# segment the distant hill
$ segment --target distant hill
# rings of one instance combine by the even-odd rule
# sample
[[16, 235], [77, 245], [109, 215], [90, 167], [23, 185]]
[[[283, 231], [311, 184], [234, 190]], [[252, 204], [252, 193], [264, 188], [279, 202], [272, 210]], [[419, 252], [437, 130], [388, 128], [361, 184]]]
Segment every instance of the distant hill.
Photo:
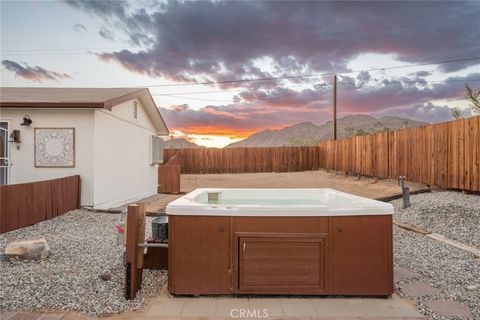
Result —
[[172, 149], [193, 148], [205, 148], [205, 147], [197, 145], [197, 144], [191, 142], [186, 139], [182, 138], [173, 138], [175, 139], [167, 138], [169, 139], [163, 141], [162, 146], [165, 149]]
[[[333, 139], [332, 129], [333, 121], [329, 121], [321, 125], [316, 125], [310, 122], [304, 122], [278, 130], [267, 130], [256, 133], [243, 140], [227, 145], [226, 148], [237, 147], [254, 147], [301, 146], [316, 145], [319, 141]], [[414, 127], [427, 124], [425, 123], [399, 117], [387, 117], [377, 118], [366, 115], [349, 115], [337, 120], [337, 138], [343, 138], [358, 135], [362, 135], [377, 132], [394, 130], [406, 127]]]

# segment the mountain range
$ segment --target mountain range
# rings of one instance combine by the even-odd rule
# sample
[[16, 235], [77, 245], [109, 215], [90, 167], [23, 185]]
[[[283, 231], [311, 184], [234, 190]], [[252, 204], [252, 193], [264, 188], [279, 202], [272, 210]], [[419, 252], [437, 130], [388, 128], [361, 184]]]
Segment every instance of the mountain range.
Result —
[[200, 146], [184, 138], [176, 137], [172, 139], [167, 139], [162, 142], [162, 147], [165, 149], [173, 149], [192, 148], [205, 148], [204, 146]]
[[[243, 140], [227, 145], [226, 148], [239, 147], [268, 147], [291, 146], [301, 146], [316, 145], [319, 141], [333, 139], [333, 121], [329, 121], [321, 125], [317, 125], [310, 122], [299, 123], [292, 126], [277, 130], [265, 130], [254, 134]], [[377, 118], [366, 115], [348, 115], [337, 120], [337, 138], [343, 138], [357, 135], [361, 135], [384, 131], [396, 130], [401, 128], [421, 126], [428, 123], [421, 122], [399, 117], [385, 117]]]

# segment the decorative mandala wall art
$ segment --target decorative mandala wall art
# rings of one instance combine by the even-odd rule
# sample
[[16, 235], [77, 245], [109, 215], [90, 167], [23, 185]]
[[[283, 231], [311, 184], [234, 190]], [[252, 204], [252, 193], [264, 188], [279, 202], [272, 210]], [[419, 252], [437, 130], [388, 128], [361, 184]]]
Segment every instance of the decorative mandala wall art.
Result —
[[75, 167], [75, 128], [35, 128], [35, 148], [34, 152], [35, 156], [35, 167], [43, 167], [47, 168], [58, 167]]

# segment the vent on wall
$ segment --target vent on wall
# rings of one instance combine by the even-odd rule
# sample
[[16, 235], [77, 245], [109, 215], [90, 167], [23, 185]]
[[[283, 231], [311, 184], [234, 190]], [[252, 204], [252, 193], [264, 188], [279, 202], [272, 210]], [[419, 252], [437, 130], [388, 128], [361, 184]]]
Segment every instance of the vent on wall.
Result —
[[133, 105], [133, 115], [134, 119], [137, 119], [138, 117], [138, 105], [136, 101], [135, 101]]

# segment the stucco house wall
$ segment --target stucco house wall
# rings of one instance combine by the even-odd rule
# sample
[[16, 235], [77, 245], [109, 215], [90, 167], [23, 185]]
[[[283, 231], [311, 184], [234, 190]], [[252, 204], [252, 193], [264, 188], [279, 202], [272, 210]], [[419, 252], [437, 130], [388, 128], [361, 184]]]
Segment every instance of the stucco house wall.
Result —
[[[21, 143], [8, 142], [10, 151], [8, 173], [8, 183], [12, 184], [51, 179], [80, 174], [81, 182], [81, 205], [101, 209], [116, 207], [156, 193], [158, 178], [158, 165], [152, 162], [152, 136], [168, 134], [168, 130], [148, 89], [144, 88], [0, 88], [0, 120], [9, 122], [9, 131], [19, 130]], [[34, 128], [75, 128], [75, 166], [71, 168], [35, 168]], [[20, 126], [25, 115], [29, 116], [33, 122], [30, 126]]]
[[[81, 206], [88, 206], [93, 205], [93, 190], [94, 178], [93, 174], [94, 132], [94, 111], [90, 109], [2, 109], [0, 112], [0, 118], [9, 122], [9, 130], [20, 130], [20, 135], [21, 143], [9, 143], [10, 151], [9, 184], [22, 183], [44, 180], [73, 175], [77, 174], [81, 176]], [[71, 168], [36, 168], [34, 164], [34, 127], [40, 128], [57, 127], [75, 127], [75, 167]], [[22, 119], [27, 113], [33, 121], [32, 126], [20, 126]]]
[[[94, 208], [110, 208], [111, 206], [127, 199], [132, 201], [156, 193], [158, 165], [152, 164], [151, 157], [151, 140], [156, 131], [154, 126], [145, 110], [141, 100], [133, 99], [116, 106], [110, 110], [100, 109], [95, 111], [94, 148], [94, 175], [95, 179], [94, 198]], [[138, 106], [135, 114], [135, 104]]]

